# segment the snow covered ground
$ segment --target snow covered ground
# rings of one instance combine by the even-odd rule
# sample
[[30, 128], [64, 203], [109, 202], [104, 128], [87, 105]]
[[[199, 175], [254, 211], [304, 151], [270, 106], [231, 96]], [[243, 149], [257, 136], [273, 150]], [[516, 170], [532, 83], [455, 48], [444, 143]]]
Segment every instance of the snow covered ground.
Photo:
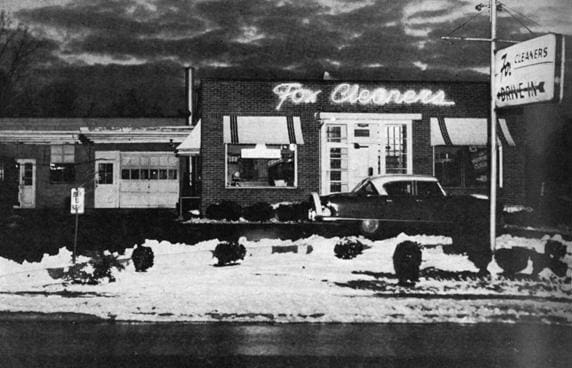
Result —
[[[152, 247], [155, 255], [155, 265], [145, 273], [135, 272], [133, 264], [128, 264], [125, 270], [115, 273], [116, 281], [93, 285], [70, 284], [51, 277], [47, 270], [70, 266], [71, 254], [62, 248], [57, 256], [44, 256], [41, 262], [20, 264], [0, 258], [0, 312], [83, 313], [109, 319], [128, 321], [161, 321], [322, 322], [454, 322], [465, 323], [488, 322], [531, 322], [572, 324], [572, 293], [570, 284], [555, 276], [546, 268], [537, 279], [523, 276], [510, 280], [501, 275], [502, 270], [493, 262], [489, 266], [490, 278], [476, 277], [477, 270], [466, 256], [445, 254], [442, 246], [451, 242], [450, 238], [435, 236], [409, 236], [402, 234], [395, 238], [379, 241], [361, 240], [369, 247], [357, 258], [346, 260], [336, 258], [333, 249], [339, 238], [326, 238], [315, 236], [293, 242], [266, 238], [255, 242], [243, 240], [248, 254], [239, 265], [216, 267], [212, 252], [219, 241], [215, 239], [192, 245], [147, 240], [145, 245]], [[393, 273], [392, 256], [396, 245], [403, 240], [413, 240], [423, 245], [422, 278], [414, 288], [399, 287]], [[498, 238], [498, 247], [524, 246], [542, 251], [547, 239], [526, 239], [504, 235]], [[296, 245], [299, 253], [273, 253], [273, 248]], [[129, 259], [133, 250], [129, 249], [120, 258]], [[79, 257], [78, 262], [88, 261], [86, 257]], [[530, 273], [533, 267], [529, 267], [522, 273]]]

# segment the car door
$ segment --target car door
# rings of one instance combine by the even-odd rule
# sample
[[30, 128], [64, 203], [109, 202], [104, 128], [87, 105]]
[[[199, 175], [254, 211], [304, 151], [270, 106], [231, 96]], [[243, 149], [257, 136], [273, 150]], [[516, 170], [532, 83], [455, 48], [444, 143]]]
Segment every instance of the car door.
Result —
[[437, 224], [445, 222], [446, 215], [444, 212], [445, 210], [446, 198], [437, 182], [433, 181], [415, 181], [416, 199], [418, 206], [419, 219], [424, 222]]
[[356, 193], [354, 200], [355, 215], [352, 217], [366, 219], [385, 219], [388, 215], [387, 196], [378, 194], [379, 193], [371, 181], [367, 181]]
[[398, 181], [394, 181], [384, 184], [384, 190], [386, 191], [387, 195], [386, 205], [387, 217], [390, 220], [398, 222], [415, 222], [419, 220], [420, 216], [420, 212], [418, 203], [414, 194], [415, 192], [414, 182], [410, 180], [400, 180]]

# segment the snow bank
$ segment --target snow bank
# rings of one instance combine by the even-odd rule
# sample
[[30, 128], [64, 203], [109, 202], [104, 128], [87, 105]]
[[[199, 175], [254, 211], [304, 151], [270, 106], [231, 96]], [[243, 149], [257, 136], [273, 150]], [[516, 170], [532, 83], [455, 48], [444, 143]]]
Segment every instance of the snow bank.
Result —
[[[572, 323], [572, 295], [562, 282], [546, 272], [541, 280], [508, 280], [498, 276], [501, 271], [493, 261], [488, 268], [493, 274], [491, 279], [478, 278], [473, 264], [464, 255], [448, 255], [443, 252], [443, 245], [450, 244], [451, 238], [440, 236], [410, 236], [402, 234], [394, 238], [377, 241], [360, 238], [367, 248], [357, 258], [346, 260], [335, 258], [333, 250], [338, 238], [326, 238], [316, 235], [295, 241], [271, 239], [255, 241], [241, 240], [247, 249], [247, 256], [238, 266], [214, 267], [217, 261], [211, 254], [219, 241], [214, 239], [191, 245], [147, 240], [144, 245], [151, 247], [155, 255], [154, 266], [144, 273], [137, 273], [129, 263], [124, 271], [116, 273], [116, 282], [97, 285], [81, 285], [65, 283], [50, 276], [49, 270], [57, 267], [64, 268], [70, 265], [71, 253], [63, 248], [56, 256], [45, 255], [41, 262], [18, 264], [0, 257], [0, 311], [89, 313], [104, 318], [134, 321], [199, 321], [344, 322], [470, 322], [536, 320], [552, 323]], [[399, 287], [393, 273], [392, 255], [397, 244], [405, 240], [417, 241], [423, 248], [422, 277], [414, 288]], [[534, 240], [504, 236], [499, 238], [499, 245], [509, 247], [518, 244], [540, 249], [547, 239]], [[295, 253], [275, 253], [278, 248], [299, 251]], [[129, 259], [133, 250], [127, 249], [122, 259]], [[88, 258], [82, 257], [78, 261], [85, 262]]]

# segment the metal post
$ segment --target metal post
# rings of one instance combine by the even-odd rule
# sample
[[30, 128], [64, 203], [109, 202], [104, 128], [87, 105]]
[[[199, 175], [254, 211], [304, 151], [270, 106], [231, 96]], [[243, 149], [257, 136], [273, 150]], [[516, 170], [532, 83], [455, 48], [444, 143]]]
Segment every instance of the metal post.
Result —
[[490, 249], [494, 252], [496, 248], [496, 224], [497, 190], [497, 174], [498, 170], [497, 145], [497, 121], [495, 101], [495, 93], [496, 89], [495, 82], [495, 72], [496, 68], [495, 64], [496, 38], [496, 20], [497, 16], [496, 11], [496, 0], [489, 0], [490, 11], [491, 31], [490, 56], [490, 79], [491, 99], [490, 103], [491, 145], [491, 160], [490, 183]]
[[[74, 265], [76, 264], [77, 246], [78, 231], [79, 219], [79, 206], [75, 205], [75, 221], [74, 242], [72, 258], [72, 261]], [[79, 188], [76, 188], [76, 193], [79, 193]], [[72, 197], [72, 201], [74, 200]]]

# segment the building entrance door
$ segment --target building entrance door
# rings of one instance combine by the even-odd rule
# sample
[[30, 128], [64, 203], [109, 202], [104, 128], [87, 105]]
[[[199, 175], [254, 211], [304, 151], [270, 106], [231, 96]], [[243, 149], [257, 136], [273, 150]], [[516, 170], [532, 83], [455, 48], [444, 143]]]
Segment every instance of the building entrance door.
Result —
[[35, 208], [36, 188], [36, 159], [18, 159], [17, 162], [19, 165], [19, 192], [18, 196], [19, 200], [19, 208]]
[[119, 151], [95, 151], [95, 182], [94, 205], [95, 208], [119, 208]]

